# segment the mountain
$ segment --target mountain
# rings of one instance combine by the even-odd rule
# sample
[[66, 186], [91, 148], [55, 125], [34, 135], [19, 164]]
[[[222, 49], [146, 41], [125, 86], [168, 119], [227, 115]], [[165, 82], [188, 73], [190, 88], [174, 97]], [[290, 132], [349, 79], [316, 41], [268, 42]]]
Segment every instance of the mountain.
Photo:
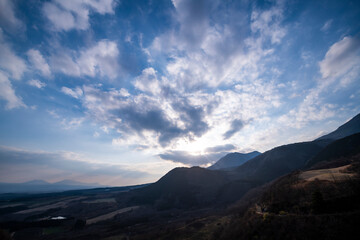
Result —
[[133, 191], [134, 196], [131, 200], [131, 202], [135, 202], [139, 204], [154, 204], [158, 209], [179, 208], [189, 208], [200, 205], [203, 206], [212, 203], [216, 197], [216, 194], [228, 181], [225, 174], [219, 171], [214, 171], [198, 167], [187, 168], [182, 167], [173, 169], [156, 182], [146, 187]]
[[360, 133], [357, 133], [338, 140], [328, 145], [323, 149], [313, 158], [309, 159], [309, 161], [307, 162], [305, 167], [308, 168], [315, 166], [317, 166], [321, 163], [325, 164], [335, 159], [344, 158], [350, 158], [348, 157], [352, 155], [359, 154], [360, 152]]
[[325, 148], [334, 141], [341, 138], [360, 132], [360, 114], [359, 114], [341, 126], [336, 131], [310, 142], [296, 143], [277, 147], [258, 156], [248, 161], [231, 172], [232, 177], [235, 179], [240, 179], [249, 181], [259, 181], [259, 183], [264, 183], [275, 179], [281, 176], [289, 173], [295, 170], [301, 169], [305, 167], [311, 159], [315, 157], [320, 151], [326, 148], [325, 152], [328, 152], [331, 147]]
[[[157, 182], [152, 184], [137, 191], [133, 191], [131, 201], [137, 204], [154, 204], [158, 209], [181, 208], [189, 208], [209, 206], [214, 206], [234, 202], [239, 199], [251, 189], [272, 181], [293, 171], [305, 168], [308, 162], [323, 150], [329, 144], [335, 140], [332, 139], [323, 138], [308, 142], [302, 142], [279, 146], [248, 160], [240, 166], [230, 169], [211, 170], [197, 167], [187, 168], [175, 168], [169, 172]], [[335, 132], [340, 130], [342, 135], [356, 131], [355, 124], [358, 122], [359, 114], [356, 117], [340, 127]]]
[[49, 183], [45, 181], [41, 180], [32, 180], [32, 181], [21, 183], [0, 183], [0, 194], [5, 193], [31, 193], [52, 192], [65, 191], [69, 190], [88, 189], [94, 188], [105, 187], [98, 184], [90, 184], [78, 182], [70, 180], [64, 180], [59, 182], [53, 183]]
[[303, 167], [309, 159], [313, 157], [319, 152], [323, 149], [321, 142], [315, 141], [312, 142], [307, 142], [297, 143], [286, 145], [280, 146], [266, 152], [252, 159], [230, 172], [229, 173], [233, 179], [237, 179], [251, 181], [256, 181], [260, 183], [264, 183]]
[[66, 179], [58, 182], [52, 183], [55, 185], [61, 185], [78, 186], [91, 186], [104, 187], [104, 186], [97, 183], [84, 183], [76, 181]]
[[338, 128], [334, 131], [330, 133], [319, 138], [317, 140], [326, 139], [336, 140], [356, 133], [360, 133], [360, 114], [358, 114], [350, 120]]
[[39, 180], [37, 179], [35, 180], [34, 180], [22, 183], [25, 185], [44, 185], [51, 184], [43, 180]]
[[232, 153], [230, 153], [220, 159], [214, 164], [212, 166], [208, 167], [208, 169], [215, 170], [223, 169], [227, 169], [239, 166], [243, 164], [249, 160], [261, 154], [260, 152], [254, 151], [253, 152], [247, 153], [245, 154], [236, 152]]

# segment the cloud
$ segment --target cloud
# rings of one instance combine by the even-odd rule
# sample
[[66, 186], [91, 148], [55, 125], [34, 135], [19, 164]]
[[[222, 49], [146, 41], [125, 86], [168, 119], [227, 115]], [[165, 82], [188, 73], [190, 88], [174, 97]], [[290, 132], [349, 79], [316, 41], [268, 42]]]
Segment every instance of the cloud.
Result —
[[159, 154], [159, 157], [164, 160], [167, 160], [192, 166], [204, 166], [208, 164], [213, 163], [218, 160], [225, 155], [227, 154], [225, 153], [218, 153], [198, 154], [199, 155], [189, 153], [185, 151], [168, 151], [168, 152], [161, 154]]
[[213, 8], [217, 5], [217, 1], [211, 1], [211, 2], [204, 0], [193, 1], [189, 0], [172, 0], [173, 3], [176, 9], [176, 16], [181, 25], [180, 26], [180, 33], [181, 41], [191, 48], [197, 48], [201, 43], [205, 37], [209, 22], [209, 16]]
[[62, 92], [72, 97], [77, 99], [83, 96], [83, 92], [81, 88], [80, 87], [76, 87], [74, 90], [67, 87], [63, 87], [61, 88], [61, 92]]
[[321, 26], [321, 31], [326, 32], [330, 29], [333, 21], [331, 18], [330, 20], [326, 21], [322, 27]]
[[319, 62], [320, 70], [323, 78], [335, 78], [345, 74], [360, 63], [360, 39], [359, 34], [358, 36], [350, 37], [349, 36], [345, 37], [341, 40], [332, 45], [327, 52], [324, 59]]
[[8, 74], [12, 78], [17, 80], [21, 79], [21, 78], [23, 74], [27, 69], [25, 62], [12, 51], [10, 47], [4, 40], [2, 31], [0, 28], [0, 53], [1, 51], [0, 58], [0, 69], [1, 69]]
[[45, 83], [40, 81], [41, 80], [33, 79], [31, 80], [29, 80], [28, 83], [29, 85], [40, 89], [44, 88], [46, 85]]
[[[226, 3], [214, 1], [209, 4], [205, 1], [173, 1], [176, 12], [174, 19], [177, 24], [170, 30], [156, 37], [150, 47], [146, 50], [151, 58], [169, 59], [165, 67], [166, 76], [177, 91], [186, 92], [202, 89], [231, 86], [236, 83], [241, 83], [254, 80], [265, 70], [264, 65], [270, 62], [270, 57], [274, 51], [271, 47], [279, 44], [286, 34], [286, 28], [282, 26], [283, 12], [281, 4], [276, 4], [265, 11], [254, 8], [250, 18], [248, 12], [241, 10], [250, 7], [245, 3]], [[218, 16], [227, 16], [222, 19]]]
[[89, 20], [89, 15], [93, 13], [104, 14], [113, 14], [116, 2], [112, 0], [54, 0], [53, 1], [44, 3], [43, 7], [43, 11], [45, 15], [50, 21], [53, 27], [52, 30], [57, 31], [68, 31], [73, 29], [80, 30], [85, 30], [90, 27]]
[[21, 98], [20, 98], [15, 95], [15, 91], [13, 89], [10, 81], [4, 73], [0, 71], [0, 98], [6, 101], [7, 101], [6, 108], [7, 109], [12, 109], [22, 107], [26, 107], [26, 105], [22, 102]]
[[244, 127], [244, 123], [243, 121], [239, 119], [236, 119], [232, 121], [230, 129], [225, 133], [224, 133], [223, 137], [224, 135], [224, 140], [231, 138], [234, 134], [238, 132]]
[[223, 145], [220, 145], [212, 147], [209, 147], [205, 149], [205, 152], [212, 153], [219, 152], [230, 151], [236, 149], [236, 147], [232, 144], [227, 144]]
[[180, 100], [182, 99], [176, 99], [172, 105], [172, 108], [180, 114], [180, 119], [182, 120], [186, 127], [186, 131], [190, 133], [196, 135], [194, 136], [199, 137], [209, 130], [209, 126], [208, 125], [204, 120], [206, 113], [202, 107], [203, 106], [192, 106], [186, 99]]
[[55, 71], [60, 72], [67, 75], [80, 77], [81, 76], [88, 76], [93, 77], [98, 76], [111, 78], [112, 79], [118, 76], [118, 74], [120, 67], [118, 63], [118, 59], [119, 51], [115, 42], [104, 39], [98, 42], [93, 46], [87, 49], [83, 49], [77, 54], [73, 54], [73, 52], [64, 50], [55, 54], [51, 58], [51, 66]]
[[135, 106], [126, 108], [122, 109], [119, 109], [119, 116], [122, 121], [123, 125], [131, 130], [136, 132], [141, 135], [142, 131], [149, 130], [159, 134], [158, 140], [160, 144], [164, 146], [168, 144], [172, 139], [177, 138], [184, 135], [185, 130], [181, 129], [171, 122], [164, 114], [162, 110], [154, 108], [155, 109], [149, 109], [144, 112], [138, 111]]
[[135, 78], [134, 84], [133, 85], [138, 89], [144, 92], [150, 93], [154, 95], [159, 94], [160, 94], [161, 90], [161, 88], [159, 80], [157, 79], [156, 72], [153, 68], [147, 68], [143, 70], [141, 75]]
[[[124, 178], [137, 178], [147, 176], [148, 173], [141, 171], [129, 169], [128, 167], [122, 165], [101, 163], [90, 160], [81, 155], [71, 152], [57, 152], [35, 151], [31, 151], [17, 148], [13, 148], [4, 146], [0, 146], [0, 171], [1, 181], [11, 182], [12, 181], [19, 181], [19, 172], [22, 172], [21, 178], [28, 180], [37, 179], [44, 179], [48, 176], [48, 172], [52, 173], [55, 172], [63, 179], [68, 176], [93, 176], [91, 177], [102, 176], [104, 179], [109, 178], [116, 178], [120, 176]], [[27, 172], [23, 172], [22, 169], [27, 169]], [[39, 171], [40, 168], [44, 171]], [[6, 175], [8, 178], [4, 179]]]
[[16, 17], [14, 7], [14, 1], [10, 0], [0, 0], [0, 27], [11, 33], [14, 33], [19, 31], [23, 29], [24, 28], [24, 24]]
[[27, 55], [31, 63], [34, 67], [35, 69], [39, 70], [42, 74], [43, 75], [49, 77], [51, 74], [50, 68], [46, 61], [38, 50], [34, 49], [30, 49], [27, 53]]
[[261, 37], [263, 41], [269, 38], [272, 44], [276, 44], [280, 43], [282, 39], [286, 34], [286, 30], [280, 25], [282, 18], [283, 13], [281, 7], [275, 6], [268, 10], [260, 12], [256, 10], [252, 12], [251, 19], [251, 29], [253, 33], [260, 33]]

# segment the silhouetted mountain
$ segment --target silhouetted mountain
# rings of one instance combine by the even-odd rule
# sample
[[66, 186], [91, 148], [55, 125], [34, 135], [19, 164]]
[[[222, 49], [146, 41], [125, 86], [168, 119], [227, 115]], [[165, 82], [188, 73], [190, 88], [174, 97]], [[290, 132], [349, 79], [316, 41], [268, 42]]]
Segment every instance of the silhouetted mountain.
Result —
[[69, 180], [64, 180], [59, 182], [53, 183], [49, 183], [45, 181], [41, 180], [32, 180], [32, 181], [21, 183], [0, 183], [0, 193], [29, 193], [52, 192], [65, 191], [69, 190], [88, 189], [101, 187], [105, 187], [98, 184], [90, 184]]
[[[141, 189], [135, 193], [132, 200], [138, 203], [144, 203], [155, 204], [159, 209], [163, 209], [175, 207], [180, 208], [187, 208], [197, 206], [203, 206], [229, 203], [241, 198], [247, 191], [255, 187], [271, 181], [277, 178], [290, 173], [295, 170], [303, 169], [309, 161], [315, 157], [320, 151], [334, 140], [322, 138], [309, 142], [304, 142], [285, 145], [274, 148], [247, 161], [238, 167], [224, 170], [210, 170], [197, 167], [189, 168], [178, 168], [174, 169], [168, 173], [157, 182]], [[334, 131], [341, 131], [341, 135], [345, 135], [354, 131], [359, 115]], [[228, 156], [228, 158], [236, 157], [236, 153]]]
[[226, 176], [223, 172], [210, 170], [198, 167], [193, 167], [191, 168], [176, 168], [172, 170], [155, 183], [135, 191], [135, 197], [131, 200], [140, 203], [148, 203], [155, 204], [157, 208], [164, 209], [176, 207], [177, 208], [187, 208], [196, 206], [200, 204], [205, 205], [213, 202], [216, 197], [216, 194], [223, 185], [228, 182]]
[[359, 154], [360, 152], [360, 133], [358, 133], [338, 140], [334, 142], [333, 142], [320, 151], [314, 158], [310, 159], [309, 160], [306, 164], [306, 168], [308, 168], [323, 162], [328, 162], [335, 159], [348, 157], [355, 154]]
[[248, 161], [230, 173], [232, 178], [250, 181], [259, 181], [259, 183], [264, 183], [291, 172], [295, 170], [304, 168], [308, 161], [313, 158], [324, 148], [334, 140], [351, 135], [360, 131], [360, 113], [335, 131], [327, 135], [310, 142], [296, 143], [277, 147], [258, 156]]
[[261, 154], [260, 152], [254, 151], [253, 152], [247, 153], [245, 154], [236, 152], [232, 153], [230, 153], [220, 159], [214, 164], [212, 166], [208, 167], [208, 169], [215, 170], [223, 170], [235, 167], [237, 167], [243, 164], [249, 160]]
[[233, 179], [252, 181], [256, 181], [262, 183], [269, 181], [298, 169], [302, 168], [308, 160], [315, 156], [324, 147], [316, 141], [313, 142], [309, 142], [297, 143], [286, 145], [280, 146], [266, 152], [250, 160], [234, 170], [229, 173]]
[[323, 139], [327, 139], [336, 140], [356, 133], [360, 133], [360, 114], [358, 114], [350, 120], [338, 128], [334, 131], [330, 133], [319, 138], [318, 137], [319, 140]]

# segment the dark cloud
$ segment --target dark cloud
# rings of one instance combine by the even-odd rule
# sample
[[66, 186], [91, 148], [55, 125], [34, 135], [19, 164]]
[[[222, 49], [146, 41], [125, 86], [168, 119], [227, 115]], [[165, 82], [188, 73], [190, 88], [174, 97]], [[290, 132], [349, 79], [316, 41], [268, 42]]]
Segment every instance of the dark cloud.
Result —
[[205, 152], [212, 153], [217, 152], [230, 151], [235, 149], [236, 147], [234, 145], [230, 144], [226, 144], [224, 145], [220, 145], [213, 147], [206, 148]]
[[201, 136], [208, 131], [209, 127], [207, 123], [204, 120], [205, 115], [206, 115], [204, 110], [202, 107], [198, 106], [196, 107], [189, 104], [188, 101], [184, 100], [183, 101], [179, 101], [172, 104], [173, 109], [178, 112], [180, 113], [181, 120], [186, 124], [186, 132], [189, 133], [193, 134], [198, 137]]
[[235, 133], [239, 131], [244, 127], [244, 123], [243, 121], [239, 119], [236, 119], [232, 121], [230, 129], [225, 133], [224, 132], [223, 138], [224, 136], [224, 140], [231, 138]]
[[[3, 166], [16, 166], [20, 169], [25, 166], [34, 168], [45, 167], [49, 169], [56, 169], [71, 174], [84, 174], [93, 176], [97, 176], [101, 175], [106, 176], [118, 176], [130, 178], [136, 178], [149, 175], [145, 172], [125, 169], [118, 165], [107, 164], [103, 164], [88, 162], [75, 159], [79, 156], [75, 156], [73, 153], [65, 152], [37, 152], [11, 148], [0, 146], [0, 169], [5, 170], [8, 168]], [[39, 178], [42, 176], [32, 176], [30, 171], [29, 174], [29, 179], [34, 178]]]
[[166, 117], [162, 110], [158, 109], [152, 109], [145, 112], [141, 112], [137, 111], [135, 107], [129, 107], [120, 110], [119, 113], [120, 118], [125, 122], [123, 123], [133, 130], [140, 134], [144, 130], [151, 130], [156, 132], [160, 134], [158, 141], [161, 145], [165, 145], [169, 143], [173, 139], [178, 137], [184, 134], [184, 130], [179, 128], [166, 118]]
[[183, 0], [181, 1], [175, 1], [178, 17], [181, 24], [180, 35], [182, 39], [186, 42], [189, 47], [197, 47], [202, 41], [206, 33], [207, 29], [208, 22], [209, 16], [215, 4], [215, 1], [197, 0], [198, 1], [188, 0]]
[[162, 146], [166, 146], [176, 139], [183, 138], [187, 138], [191, 140], [196, 137], [200, 137], [208, 131], [209, 127], [205, 119], [217, 105], [217, 101], [211, 101], [208, 105], [202, 106], [192, 105], [187, 98], [180, 96], [171, 88], [166, 88], [162, 89], [162, 93], [161, 100], [169, 104], [173, 111], [177, 112], [178, 117], [169, 116], [166, 110], [161, 108], [165, 106], [152, 96], [142, 95], [134, 95], [127, 97], [122, 96], [115, 91], [105, 91], [95, 87], [90, 87], [84, 86], [84, 96], [83, 100], [84, 107], [88, 109], [88, 113], [99, 122], [104, 123], [108, 126], [117, 130], [125, 137], [136, 134], [139, 136], [143, 136], [144, 131], [151, 131], [156, 133], [158, 143]]
[[211, 153], [207, 154], [197, 155], [192, 155], [185, 151], [168, 151], [168, 152], [161, 154], [159, 154], [159, 157], [165, 160], [167, 160], [193, 166], [199, 165], [203, 165], [215, 162], [216, 161], [225, 155], [226, 155], [226, 152]]

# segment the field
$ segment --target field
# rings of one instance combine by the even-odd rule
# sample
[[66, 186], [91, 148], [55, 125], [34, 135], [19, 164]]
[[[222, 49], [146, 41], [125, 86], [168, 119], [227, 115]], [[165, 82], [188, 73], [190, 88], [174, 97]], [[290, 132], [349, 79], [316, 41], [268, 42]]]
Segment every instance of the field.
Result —
[[322, 180], [331, 181], [335, 181], [347, 179], [353, 177], [354, 177], [354, 173], [345, 172], [350, 165], [345, 165], [347, 166], [341, 166], [341, 167], [325, 169], [313, 170], [306, 171], [300, 174], [300, 178], [307, 181], [314, 181], [315, 179]]

